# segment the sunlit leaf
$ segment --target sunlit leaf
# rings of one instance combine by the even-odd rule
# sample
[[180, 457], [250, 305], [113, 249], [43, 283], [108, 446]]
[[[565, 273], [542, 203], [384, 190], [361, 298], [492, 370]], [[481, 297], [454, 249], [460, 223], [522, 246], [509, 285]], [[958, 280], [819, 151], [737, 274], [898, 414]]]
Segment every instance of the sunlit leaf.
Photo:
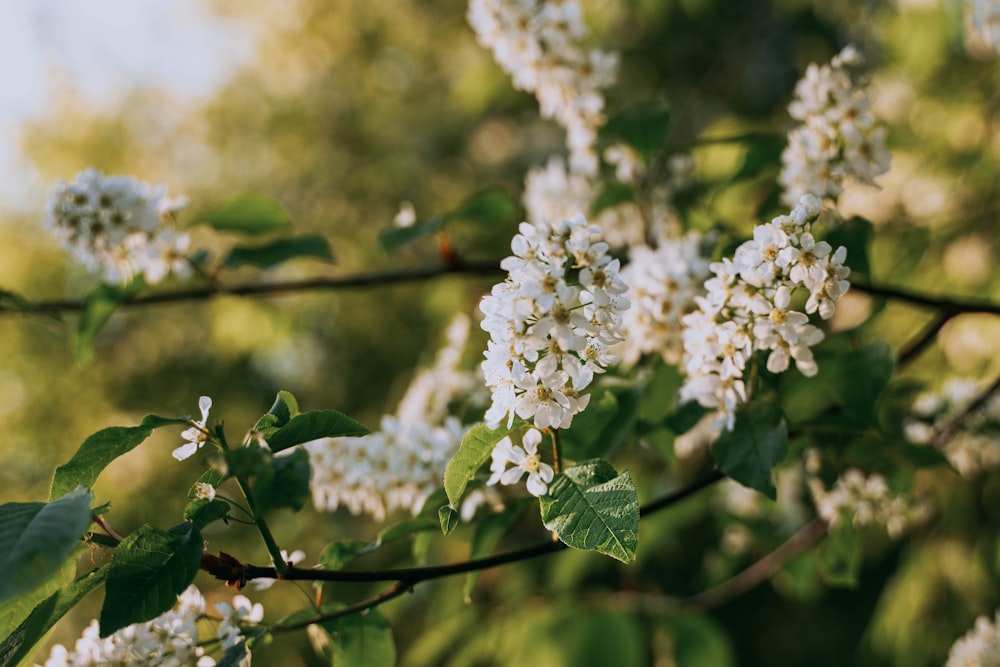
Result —
[[457, 507], [469, 482], [474, 479], [478, 471], [490, 457], [495, 444], [511, 432], [504, 424], [495, 429], [490, 429], [484, 424], [477, 424], [470, 429], [463, 439], [459, 450], [449, 462], [446, 468], [444, 476], [444, 487], [449, 501], [452, 506]]
[[237, 197], [221, 207], [202, 215], [199, 219], [210, 224], [215, 230], [237, 232], [254, 235], [283, 230], [291, 227], [291, 221], [280, 205], [269, 197], [254, 193], [247, 193]]
[[443, 535], [449, 535], [459, 523], [459, 512], [450, 505], [447, 504], [440, 507], [438, 512], [439, 521]]
[[267, 443], [272, 451], [277, 452], [317, 439], [329, 437], [360, 436], [369, 433], [367, 428], [345, 415], [333, 410], [318, 410], [299, 414], [293, 417], [284, 425], [267, 438]]
[[0, 572], [5, 573], [0, 580], [0, 602], [36, 588], [59, 570], [78, 545], [91, 521], [91, 492], [80, 487], [49, 503], [6, 503], [0, 506]]
[[556, 477], [549, 486], [547, 495], [540, 498], [542, 518], [546, 528], [552, 531], [567, 545], [580, 549], [597, 551], [624, 562], [634, 561], [638, 538], [639, 510], [637, 491], [627, 471], [620, 474], [606, 461], [595, 459], [572, 466]]
[[62, 496], [79, 486], [91, 488], [102, 471], [114, 460], [130, 451], [143, 442], [155, 429], [170, 425], [185, 425], [189, 422], [184, 419], [165, 418], [154, 415], [147, 415], [137, 427], [110, 427], [97, 432], [87, 438], [70, 460], [56, 469], [50, 491], [50, 498], [54, 499]]

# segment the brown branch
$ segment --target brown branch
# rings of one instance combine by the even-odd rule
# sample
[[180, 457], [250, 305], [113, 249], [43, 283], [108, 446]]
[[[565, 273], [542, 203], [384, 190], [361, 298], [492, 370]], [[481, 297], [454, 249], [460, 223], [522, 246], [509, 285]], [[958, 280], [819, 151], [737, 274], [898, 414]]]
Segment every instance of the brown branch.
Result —
[[907, 303], [920, 307], [929, 308], [952, 313], [952, 316], [962, 313], [979, 313], [1000, 314], [1000, 304], [984, 300], [958, 299], [928, 295], [900, 288], [868, 284], [852, 283], [851, 289], [875, 297], [884, 298]]
[[792, 559], [823, 539], [827, 533], [826, 523], [820, 518], [815, 518], [779, 547], [743, 571], [726, 581], [702, 593], [682, 600], [682, 604], [693, 609], [704, 611], [716, 608], [745, 593], [773, 576]]

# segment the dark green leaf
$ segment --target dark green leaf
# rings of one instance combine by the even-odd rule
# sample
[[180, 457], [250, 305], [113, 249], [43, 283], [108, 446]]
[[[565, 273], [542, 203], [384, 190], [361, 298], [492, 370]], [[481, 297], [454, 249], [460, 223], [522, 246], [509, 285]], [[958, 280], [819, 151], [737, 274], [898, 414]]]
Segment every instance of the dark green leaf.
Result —
[[110, 285], [100, 285], [90, 292], [85, 299], [84, 306], [78, 325], [75, 349], [75, 356], [78, 364], [83, 364], [91, 360], [93, 356], [94, 343], [98, 334], [111, 317], [118, 306], [129, 299], [144, 285], [138, 280], [126, 286]]
[[561, 446], [563, 455], [570, 459], [579, 460], [609, 456], [623, 445], [631, 435], [633, 426], [637, 417], [640, 400], [641, 387], [618, 386], [599, 389], [595, 392], [587, 409], [582, 413], [576, 416], [570, 429], [563, 432]]
[[670, 113], [665, 104], [659, 101], [650, 101], [627, 108], [610, 118], [600, 131], [601, 138], [609, 142], [622, 141], [647, 157], [659, 150], [664, 144], [670, 124]]
[[705, 615], [683, 614], [674, 617], [670, 621], [674, 644], [674, 654], [677, 667], [727, 667], [737, 664], [732, 647], [725, 632], [711, 617]]
[[271, 454], [252, 441], [249, 445], [241, 448], [226, 450], [223, 455], [226, 463], [227, 474], [234, 477], [249, 477], [256, 476], [262, 473], [268, 465]]
[[356, 558], [373, 552], [379, 548], [379, 542], [373, 543], [360, 540], [346, 540], [330, 543], [324, 548], [320, 556], [319, 562], [328, 570], [338, 570]]
[[392, 667], [396, 661], [396, 651], [391, 628], [384, 616], [378, 610], [374, 609], [363, 615], [357, 614], [340, 617], [320, 623], [322, 627], [329, 635], [333, 644], [333, 656], [332, 663], [338, 667]]
[[287, 229], [291, 226], [290, 220], [285, 212], [277, 202], [265, 196], [253, 193], [247, 193], [237, 197], [221, 207], [201, 216], [200, 220], [205, 221], [217, 230], [237, 232], [254, 235]]
[[187, 499], [194, 499], [198, 498], [198, 484], [208, 484], [216, 488], [220, 486], [226, 478], [222, 473], [213, 469], [209, 469], [200, 476], [197, 482], [190, 487], [187, 494]]
[[[265, 438], [279, 428], [284, 426], [294, 417], [299, 415], [299, 410], [297, 401], [291, 393], [284, 390], [280, 390], [277, 395], [274, 403], [267, 413], [260, 418], [255, 426], [253, 430], [264, 432]], [[266, 433], [267, 429], [272, 429], [271, 433]]]
[[490, 459], [494, 445], [511, 432], [506, 426], [502, 425], [495, 429], [489, 429], [483, 424], [477, 424], [472, 427], [464, 437], [458, 451], [447, 465], [444, 476], [444, 486], [448, 501], [453, 506], [458, 506], [468, 484], [475, 476], [483, 464]]
[[273, 452], [278, 452], [300, 444], [327, 437], [362, 436], [369, 432], [367, 428], [347, 416], [332, 410], [318, 410], [300, 414], [291, 418], [288, 423], [275, 432], [267, 440], [269, 446]]
[[130, 451], [143, 442], [155, 429], [170, 425], [186, 425], [188, 420], [164, 418], [148, 414], [137, 427], [110, 427], [93, 434], [84, 441], [69, 462], [60, 466], [56, 469], [50, 492], [50, 500], [64, 495], [78, 486], [91, 488], [102, 471], [114, 460]]
[[50, 503], [6, 503], [0, 506], [0, 572], [4, 573], [0, 580], [0, 602], [34, 589], [59, 570], [80, 542], [91, 521], [90, 505], [92, 497], [88, 489], [79, 488]]
[[762, 403], [750, 403], [737, 413], [735, 425], [733, 431], [723, 431], [713, 444], [712, 449], [713, 456], [721, 471], [745, 486], [758, 490], [772, 499], [776, 499], [776, 490], [772, 481], [771, 469], [785, 457], [788, 446], [787, 426], [780, 410], [773, 405]]
[[71, 554], [55, 572], [32, 590], [0, 603], [0, 637], [10, 635], [31, 613], [38, 605], [62, 589], [71, 585], [76, 575], [78, 559], [88, 547], [80, 541]]
[[0, 643], [0, 667], [13, 667], [21, 664], [31, 658], [37, 647], [61, 618], [91, 591], [104, 582], [108, 567], [103, 567], [83, 576], [71, 584], [59, 590], [34, 608], [26, 619]]
[[732, 180], [757, 177], [766, 172], [775, 171], [780, 163], [780, 157], [787, 142], [787, 137], [783, 134], [751, 134], [746, 136], [743, 142], [747, 149], [740, 167], [732, 177]]
[[20, 312], [30, 310], [32, 303], [19, 294], [5, 289], [0, 289], [0, 311]]
[[300, 448], [288, 455], [273, 457], [271, 465], [265, 467], [259, 475], [254, 489], [259, 513], [264, 513], [280, 508], [289, 508], [295, 511], [300, 511], [310, 497], [309, 485], [311, 470], [308, 453]]
[[679, 435], [685, 433], [695, 426], [707, 412], [707, 409], [702, 406], [695, 401], [689, 401], [680, 405], [665, 419], [664, 423], [670, 430]]
[[241, 640], [236, 644], [227, 648], [220, 659], [215, 665], [215, 667], [239, 667], [250, 664], [248, 660], [250, 653], [247, 647], [246, 642]]
[[113, 553], [107, 574], [106, 595], [100, 615], [101, 636], [106, 637], [119, 629], [135, 623], [151, 620], [174, 606], [177, 597], [194, 579], [199, 569], [203, 550], [203, 543], [198, 529], [191, 522], [185, 522], [166, 532], [147, 524], [125, 538]]
[[683, 383], [684, 377], [676, 366], [669, 365], [659, 360], [655, 371], [646, 385], [639, 410], [639, 417], [642, 421], [652, 424], [661, 424], [672, 412], [676, 404], [678, 390]]
[[318, 235], [306, 235], [304, 236], [280, 239], [264, 245], [254, 246], [237, 246], [232, 248], [222, 263], [223, 267], [237, 267], [249, 265], [261, 268], [269, 268], [292, 259], [301, 258], [312, 258], [332, 262], [334, 258], [328, 240]]
[[438, 511], [439, 522], [443, 535], [449, 535], [459, 523], [459, 514], [457, 510], [450, 505], [446, 504], [441, 506]]
[[585, 550], [597, 551], [627, 563], [635, 560], [639, 523], [639, 509], [637, 491], [627, 471], [619, 475], [609, 463], [598, 458], [569, 467], [549, 484], [548, 495], [540, 498], [541, 512], [544, 525], [569, 546]]

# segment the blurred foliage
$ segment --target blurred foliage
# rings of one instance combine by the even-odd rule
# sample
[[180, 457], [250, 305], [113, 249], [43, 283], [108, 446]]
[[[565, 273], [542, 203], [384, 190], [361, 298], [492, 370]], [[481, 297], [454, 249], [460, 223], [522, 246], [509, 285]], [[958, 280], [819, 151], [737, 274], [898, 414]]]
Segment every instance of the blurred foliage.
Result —
[[[298, 261], [267, 271], [266, 280], [439, 262], [435, 245], [423, 238], [388, 254], [378, 240], [404, 200], [412, 201], [421, 220], [456, 209], [474, 192], [494, 187], [519, 195], [524, 171], [563, 149], [560, 129], [539, 119], [534, 99], [515, 90], [464, 24], [465, 4], [457, 0], [219, 2], [217, 12], [253, 28], [257, 56], [209, 101], [179, 106], [155, 89], [136, 90], [115, 115], [92, 111], [68, 88], [50, 113], [25, 127], [22, 152], [46, 179], [68, 178], [87, 166], [162, 182], [206, 212], [247, 190], [278, 200], [299, 234], [326, 237], [337, 264]], [[851, 39], [875, 51], [876, 113], [888, 123], [895, 161], [878, 189], [851, 188], [841, 200], [846, 216], [856, 213], [874, 223], [866, 279], [935, 293], [997, 299], [1000, 293], [996, 240], [1000, 135], [995, 125], [1000, 69], [963, 47], [958, 2], [928, 3], [684, 0], [596, 0], [585, 3], [594, 44], [622, 51], [621, 82], [607, 94], [611, 114], [635, 102], [669, 101], [669, 147], [695, 149], [705, 193], [686, 213], [694, 227], [723, 229], [735, 239], [778, 210], [775, 181], [780, 143], [765, 135], [739, 143], [697, 143], [699, 138], [784, 131], [792, 124], [784, 112], [794, 83], [809, 62], [825, 62]], [[614, 590], [691, 595], [727, 578], [783, 541], [795, 526], [755, 526], [752, 553], [734, 556], [719, 548], [725, 516], [719, 505], [703, 495], [642, 523], [638, 562], [627, 568], [590, 554], [569, 552], [481, 573], [470, 604], [463, 603], [463, 577], [422, 585], [413, 594], [386, 606], [402, 665], [559, 664], [679, 664], [940, 665], [952, 641], [1000, 602], [1000, 520], [996, 474], [966, 482], [944, 468], [919, 471], [914, 487], [934, 497], [938, 515], [901, 544], [864, 532], [862, 561], [855, 589], [824, 589], [815, 561], [804, 555], [768, 584], [704, 616], [664, 616], [614, 598]], [[108, 426], [136, 424], [142, 414], [191, 415], [201, 394], [212, 395], [218, 415], [231, 424], [251, 424], [279, 388], [293, 390], [306, 410], [332, 407], [371, 425], [394, 406], [415, 367], [430, 356], [451, 313], [473, 311], [489, 280], [452, 277], [423, 284], [249, 299], [230, 297], [117, 312], [97, 338], [94, 360], [78, 367], [70, 344], [75, 318], [0, 316], [0, 413], [7, 431], [0, 445], [2, 501], [45, 498], [52, 473], [89, 434]], [[142, 448], [117, 460], [96, 485], [96, 498], [112, 502], [115, 528], [127, 534], [157, 512], [181, 517], [192, 467], [169, 458], [179, 439], [157, 431]], [[32, 299], [81, 296], [96, 284], [41, 231], [42, 201], [31, 216], [8, 215], [0, 229], [1, 286]], [[983, 376], [1000, 371], [1000, 324], [993, 318], [966, 316], [951, 322], [906, 377], [926, 383], [952, 373]], [[316, 558], [333, 539], [373, 540], [379, 528], [345, 514], [307, 511], [274, 516], [277, 539]], [[884, 338], [897, 349], [928, 321], [926, 312], [857, 296], [833, 323], [855, 339]], [[504, 255], [514, 224], [452, 226], [451, 241], [460, 258], [489, 260]], [[302, 632], [255, 651], [255, 665], [319, 665]], [[259, 595], [274, 618], [301, 606], [303, 594], [288, 584]], [[100, 603], [91, 599], [56, 629], [53, 640], [71, 643]], [[617, 468], [671, 466], [646, 448], [628, 448]], [[366, 567], [386, 566], [406, 557], [408, 544], [394, 543], [362, 558]], [[434, 560], [463, 559], [468, 549], [461, 540], [434, 538], [430, 546]], [[521, 521], [503, 541], [511, 548], [543, 537], [538, 521]], [[785, 411], [813, 417], [827, 405], [823, 396], [805, 395]], [[634, 413], [634, 396], [607, 393], [606, 409]], [[244, 543], [225, 532], [206, 536], [218, 550]], [[642, 500], [664, 491], [664, 482], [637, 480]], [[671, 438], [659, 414], [648, 419], [646, 432]], [[375, 589], [343, 584], [337, 595], [356, 599]], [[201, 230], [197, 239], [218, 253], [225, 244]], [[268, 556], [260, 546], [240, 557], [263, 564]], [[698, 471], [673, 470], [688, 480]]]

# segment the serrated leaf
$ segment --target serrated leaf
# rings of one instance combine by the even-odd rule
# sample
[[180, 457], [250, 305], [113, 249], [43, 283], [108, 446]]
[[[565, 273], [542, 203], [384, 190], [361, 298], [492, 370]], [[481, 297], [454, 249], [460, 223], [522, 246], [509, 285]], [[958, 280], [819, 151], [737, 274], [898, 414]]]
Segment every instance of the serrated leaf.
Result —
[[187, 420], [166, 418], [148, 414], [137, 427], [110, 427], [97, 432], [86, 439], [70, 460], [56, 469], [50, 491], [50, 500], [64, 495], [78, 486], [91, 488], [100, 474], [112, 461], [130, 451], [143, 442], [155, 429], [170, 425], [188, 425]]
[[377, 542], [373, 543], [360, 540], [345, 540], [331, 543], [324, 548], [320, 555], [319, 561], [327, 570], [338, 570], [356, 558], [374, 552], [381, 545]]
[[135, 623], [151, 620], [174, 606], [177, 597], [194, 579], [199, 569], [203, 550], [203, 543], [198, 529], [191, 522], [185, 522], [167, 531], [146, 524], [124, 539], [114, 551], [107, 573], [106, 594], [100, 617], [101, 636], [106, 637], [119, 629]]
[[772, 479], [771, 471], [785, 456], [788, 446], [787, 426], [780, 410], [774, 406], [763, 403], [750, 403], [738, 412], [733, 430], [729, 431], [724, 430], [712, 445], [713, 458], [721, 471], [743, 485], [757, 490], [776, 500], [776, 491]]
[[333, 656], [332, 663], [338, 667], [390, 667], [396, 663], [396, 651], [391, 628], [387, 619], [377, 610], [373, 609], [364, 615], [356, 614], [340, 617], [321, 623], [321, 627], [328, 633], [333, 645]]
[[449, 535], [457, 526], [459, 522], [459, 513], [455, 508], [447, 504], [440, 507], [438, 511], [438, 516], [441, 529], [444, 535]]
[[504, 424], [495, 429], [490, 429], [484, 424], [475, 424], [463, 438], [459, 450], [447, 464], [444, 476], [444, 487], [449, 503], [453, 506], [458, 506], [469, 482], [473, 479], [480, 468], [490, 457], [495, 444], [511, 432]]
[[227, 501], [220, 499], [209, 500], [204, 498], [199, 498], [189, 502], [184, 511], [184, 519], [191, 522], [200, 530], [209, 524], [227, 517], [230, 511], [230, 505]]
[[56, 623], [72, 608], [90, 592], [104, 582], [108, 567], [102, 567], [83, 576], [46, 599], [32, 610], [29, 616], [0, 643], [0, 667], [12, 667], [30, 659], [37, 647]]
[[295, 511], [300, 511], [310, 497], [309, 483], [311, 472], [309, 456], [306, 451], [299, 449], [286, 456], [273, 457], [270, 465], [265, 466], [258, 476], [254, 491], [256, 496], [258, 512], [262, 514], [280, 508], [289, 508]]
[[78, 545], [91, 521], [90, 505], [92, 497], [88, 489], [79, 488], [50, 503], [6, 503], [0, 506], [0, 570], [5, 574], [0, 580], [0, 602], [35, 588], [56, 573]]
[[93, 357], [94, 343], [98, 334], [114, 313], [118, 306], [136, 294], [143, 285], [142, 281], [137, 280], [126, 286], [100, 284], [86, 296], [77, 329], [75, 345], [75, 357], [78, 364], [88, 363]]
[[293, 417], [283, 426], [266, 439], [270, 448], [274, 452], [278, 452], [300, 444], [327, 437], [353, 437], [365, 435], [369, 432], [367, 428], [354, 420], [334, 410], [318, 410], [299, 414]]
[[600, 130], [600, 136], [606, 141], [622, 141], [647, 157], [661, 148], [666, 138], [670, 122], [670, 112], [666, 105], [658, 100], [638, 104], [623, 110], [612, 117]]
[[232, 268], [244, 266], [253, 266], [266, 269], [290, 260], [300, 258], [310, 258], [331, 262], [335, 260], [327, 239], [318, 235], [305, 235], [303, 236], [280, 239], [267, 244], [256, 246], [237, 246], [231, 249], [222, 262], [222, 266]]
[[271, 198], [255, 193], [246, 193], [237, 197], [221, 207], [201, 216], [199, 219], [206, 222], [219, 231], [239, 232], [251, 235], [255, 235], [284, 230], [291, 226], [291, 221], [280, 205]]
[[595, 459], [572, 466], [556, 477], [549, 486], [548, 495], [540, 497], [541, 512], [544, 525], [570, 547], [599, 552], [627, 563], [635, 559], [639, 525], [639, 508], [637, 492], [628, 471], [618, 474], [610, 464], [600, 459]]

